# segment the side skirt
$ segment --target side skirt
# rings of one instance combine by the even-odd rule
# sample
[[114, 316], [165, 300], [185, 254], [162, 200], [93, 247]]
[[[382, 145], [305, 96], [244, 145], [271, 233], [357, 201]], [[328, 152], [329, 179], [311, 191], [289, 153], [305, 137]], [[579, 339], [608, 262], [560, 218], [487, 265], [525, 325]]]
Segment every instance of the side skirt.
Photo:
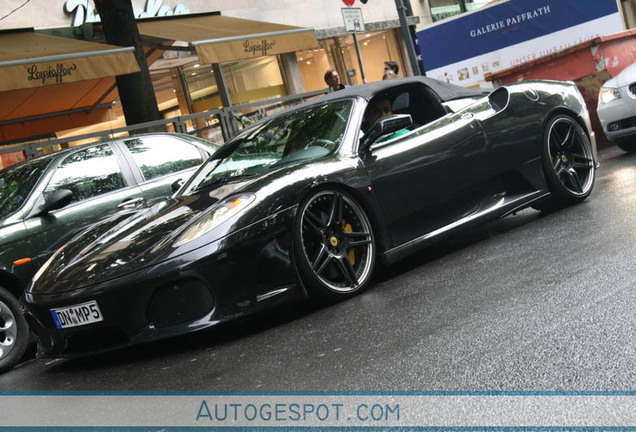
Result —
[[550, 196], [547, 190], [533, 192], [528, 194], [507, 197], [503, 198], [491, 207], [478, 211], [455, 222], [445, 226], [384, 252], [381, 257], [382, 261], [387, 264], [395, 262], [436, 241], [440, 240], [461, 228], [468, 228], [477, 225], [486, 221], [503, 217], [525, 208]]

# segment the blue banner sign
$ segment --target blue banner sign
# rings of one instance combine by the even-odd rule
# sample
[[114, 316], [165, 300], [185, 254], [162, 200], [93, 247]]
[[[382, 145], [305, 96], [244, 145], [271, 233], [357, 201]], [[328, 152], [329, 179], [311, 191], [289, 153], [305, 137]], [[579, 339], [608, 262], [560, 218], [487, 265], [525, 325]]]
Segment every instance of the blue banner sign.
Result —
[[[616, 0], [511, 0], [481, 9], [438, 24], [416, 33], [426, 70], [431, 70], [439, 68], [481, 55], [600, 19], [618, 13], [618, 6]], [[608, 32], [615, 32], [623, 29], [615, 29]]]

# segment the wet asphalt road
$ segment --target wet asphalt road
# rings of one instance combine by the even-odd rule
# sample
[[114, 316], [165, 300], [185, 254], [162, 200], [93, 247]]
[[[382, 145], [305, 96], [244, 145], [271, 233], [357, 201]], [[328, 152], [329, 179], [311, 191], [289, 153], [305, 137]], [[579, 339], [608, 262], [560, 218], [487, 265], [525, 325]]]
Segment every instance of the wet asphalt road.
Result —
[[321, 309], [295, 304], [230, 326], [102, 355], [70, 360], [32, 359], [0, 376], [0, 391], [162, 391], [326, 390], [331, 391], [524, 390], [594, 391], [636, 389], [636, 186], [636, 156], [612, 147], [600, 151], [601, 164], [592, 196], [585, 203], [547, 215], [530, 209], [462, 234], [376, 273], [373, 288], [356, 298]]

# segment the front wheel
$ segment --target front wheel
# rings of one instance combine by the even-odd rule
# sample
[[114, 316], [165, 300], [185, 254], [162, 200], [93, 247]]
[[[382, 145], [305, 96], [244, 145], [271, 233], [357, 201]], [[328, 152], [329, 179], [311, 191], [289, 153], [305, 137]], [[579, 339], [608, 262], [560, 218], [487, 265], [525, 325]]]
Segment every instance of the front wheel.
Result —
[[557, 207], [577, 203], [586, 199], [592, 191], [595, 177], [595, 170], [592, 146], [582, 127], [573, 119], [566, 115], [557, 115], [550, 119], [544, 132], [543, 141], [543, 165], [546, 178], [552, 196], [550, 204]]
[[27, 348], [29, 336], [29, 331], [27, 323], [22, 314], [20, 306], [16, 298], [8, 291], [0, 287], [0, 373], [1, 373], [11, 368], [21, 360]]
[[338, 190], [329, 189], [315, 192], [302, 202], [300, 206], [294, 230], [294, 244], [296, 260], [299, 275], [309, 291], [310, 295], [322, 300], [333, 301], [353, 296], [367, 287], [371, 278], [375, 263], [376, 246], [372, 226], [362, 207], [346, 193]]

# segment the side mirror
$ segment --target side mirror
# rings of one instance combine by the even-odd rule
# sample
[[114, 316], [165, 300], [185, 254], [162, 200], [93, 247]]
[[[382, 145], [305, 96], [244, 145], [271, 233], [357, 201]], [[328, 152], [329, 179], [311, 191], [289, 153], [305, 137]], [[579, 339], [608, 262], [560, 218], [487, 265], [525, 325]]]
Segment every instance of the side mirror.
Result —
[[362, 138], [360, 144], [360, 150], [363, 150], [367, 148], [381, 137], [385, 135], [394, 133], [403, 129], [410, 127], [413, 123], [411, 115], [407, 114], [395, 114], [380, 118], [367, 132]]
[[59, 189], [54, 192], [45, 202], [45, 203], [40, 206], [39, 211], [40, 214], [50, 212], [62, 208], [66, 206], [72, 201], [73, 195], [72, 191], [65, 189]]
[[174, 193], [178, 191], [182, 186], [184, 183], [183, 179], [177, 179], [176, 181], [171, 184], [171, 191]]

